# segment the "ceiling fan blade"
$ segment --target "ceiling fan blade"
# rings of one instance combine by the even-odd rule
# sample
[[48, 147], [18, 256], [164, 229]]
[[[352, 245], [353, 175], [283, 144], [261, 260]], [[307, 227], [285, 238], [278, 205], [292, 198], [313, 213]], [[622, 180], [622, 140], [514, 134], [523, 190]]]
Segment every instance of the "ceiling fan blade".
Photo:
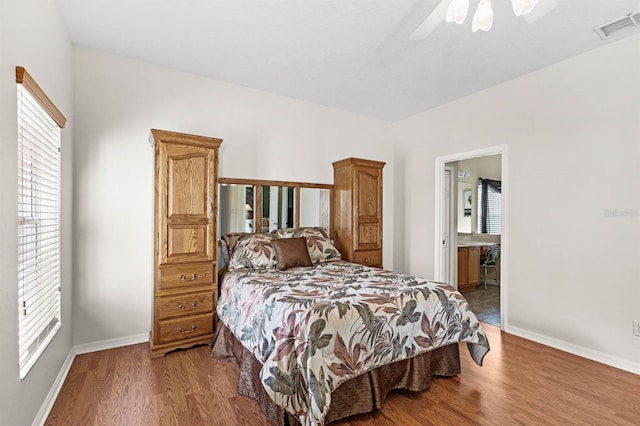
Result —
[[425, 38], [434, 31], [437, 26], [441, 24], [445, 19], [448, 7], [451, 0], [442, 0], [431, 13], [414, 32], [410, 35], [410, 40], [420, 40]]
[[531, 12], [523, 16], [525, 20], [529, 23], [535, 22], [543, 17], [557, 7], [557, 0], [539, 0], [538, 3]]

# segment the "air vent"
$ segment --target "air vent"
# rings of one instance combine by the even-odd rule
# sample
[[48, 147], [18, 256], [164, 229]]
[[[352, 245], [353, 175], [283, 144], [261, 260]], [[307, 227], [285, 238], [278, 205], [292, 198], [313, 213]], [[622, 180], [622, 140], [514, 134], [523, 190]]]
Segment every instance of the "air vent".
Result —
[[640, 28], [640, 12], [630, 13], [621, 18], [593, 30], [604, 40], [608, 39], [617, 34], [621, 32], [626, 32], [631, 30]]

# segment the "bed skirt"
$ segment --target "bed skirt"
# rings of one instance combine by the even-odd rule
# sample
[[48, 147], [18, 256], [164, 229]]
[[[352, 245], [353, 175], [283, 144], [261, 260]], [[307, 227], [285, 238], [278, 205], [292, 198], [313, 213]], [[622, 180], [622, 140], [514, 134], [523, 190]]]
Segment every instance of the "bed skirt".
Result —
[[[357, 414], [370, 412], [381, 408], [388, 392], [393, 389], [404, 389], [412, 391], [421, 391], [429, 388], [432, 376], [454, 376], [460, 374], [459, 348], [457, 343], [427, 352], [411, 358], [380, 367], [345, 382], [332, 392], [330, 409], [325, 419], [326, 423]], [[291, 425], [299, 424], [295, 416], [289, 416], [284, 409], [273, 402], [264, 389], [259, 377], [262, 365], [251, 352], [244, 348], [227, 327], [221, 325], [213, 343], [212, 357], [234, 363], [239, 367], [238, 393], [255, 399], [263, 412], [272, 425], [285, 426], [285, 416]]]

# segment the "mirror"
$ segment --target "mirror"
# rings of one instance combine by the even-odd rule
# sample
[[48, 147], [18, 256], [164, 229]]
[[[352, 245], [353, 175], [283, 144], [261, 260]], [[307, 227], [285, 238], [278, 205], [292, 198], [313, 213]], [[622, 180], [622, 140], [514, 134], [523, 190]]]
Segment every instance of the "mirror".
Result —
[[294, 188], [290, 187], [276, 186], [262, 186], [262, 200], [261, 223], [261, 233], [267, 233], [277, 229], [284, 228], [294, 227], [294, 198], [295, 200]]
[[329, 189], [307, 188], [300, 188], [300, 227], [320, 226], [329, 231], [330, 227], [330, 200], [331, 192]]
[[458, 226], [456, 231], [459, 233], [472, 233], [472, 215], [474, 203], [474, 198], [471, 183], [458, 181], [458, 195], [457, 204], [458, 208], [457, 221]]
[[320, 184], [241, 179], [219, 178], [218, 217], [218, 235], [233, 232], [267, 233], [280, 228], [320, 226], [326, 229], [332, 235], [330, 225], [332, 185]]
[[253, 185], [231, 184], [219, 184], [219, 212], [218, 217], [219, 235], [231, 232], [255, 232], [255, 222], [254, 215], [255, 209], [254, 196], [255, 188]]

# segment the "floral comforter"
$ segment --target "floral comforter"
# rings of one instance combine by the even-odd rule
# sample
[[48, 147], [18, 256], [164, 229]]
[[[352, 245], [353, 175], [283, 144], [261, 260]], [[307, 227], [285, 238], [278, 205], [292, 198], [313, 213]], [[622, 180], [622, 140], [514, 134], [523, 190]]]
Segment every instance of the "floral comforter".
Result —
[[220, 320], [262, 364], [261, 380], [267, 392], [276, 403], [300, 419], [302, 425], [321, 425], [330, 405], [332, 391], [345, 381], [377, 367], [414, 356], [438, 347], [457, 342], [466, 342], [472, 357], [479, 366], [490, 345], [478, 321], [462, 295], [449, 286], [406, 275], [340, 261], [303, 268], [294, 268], [283, 272], [274, 270], [261, 271], [245, 270], [230, 272], [225, 276], [217, 309]]

